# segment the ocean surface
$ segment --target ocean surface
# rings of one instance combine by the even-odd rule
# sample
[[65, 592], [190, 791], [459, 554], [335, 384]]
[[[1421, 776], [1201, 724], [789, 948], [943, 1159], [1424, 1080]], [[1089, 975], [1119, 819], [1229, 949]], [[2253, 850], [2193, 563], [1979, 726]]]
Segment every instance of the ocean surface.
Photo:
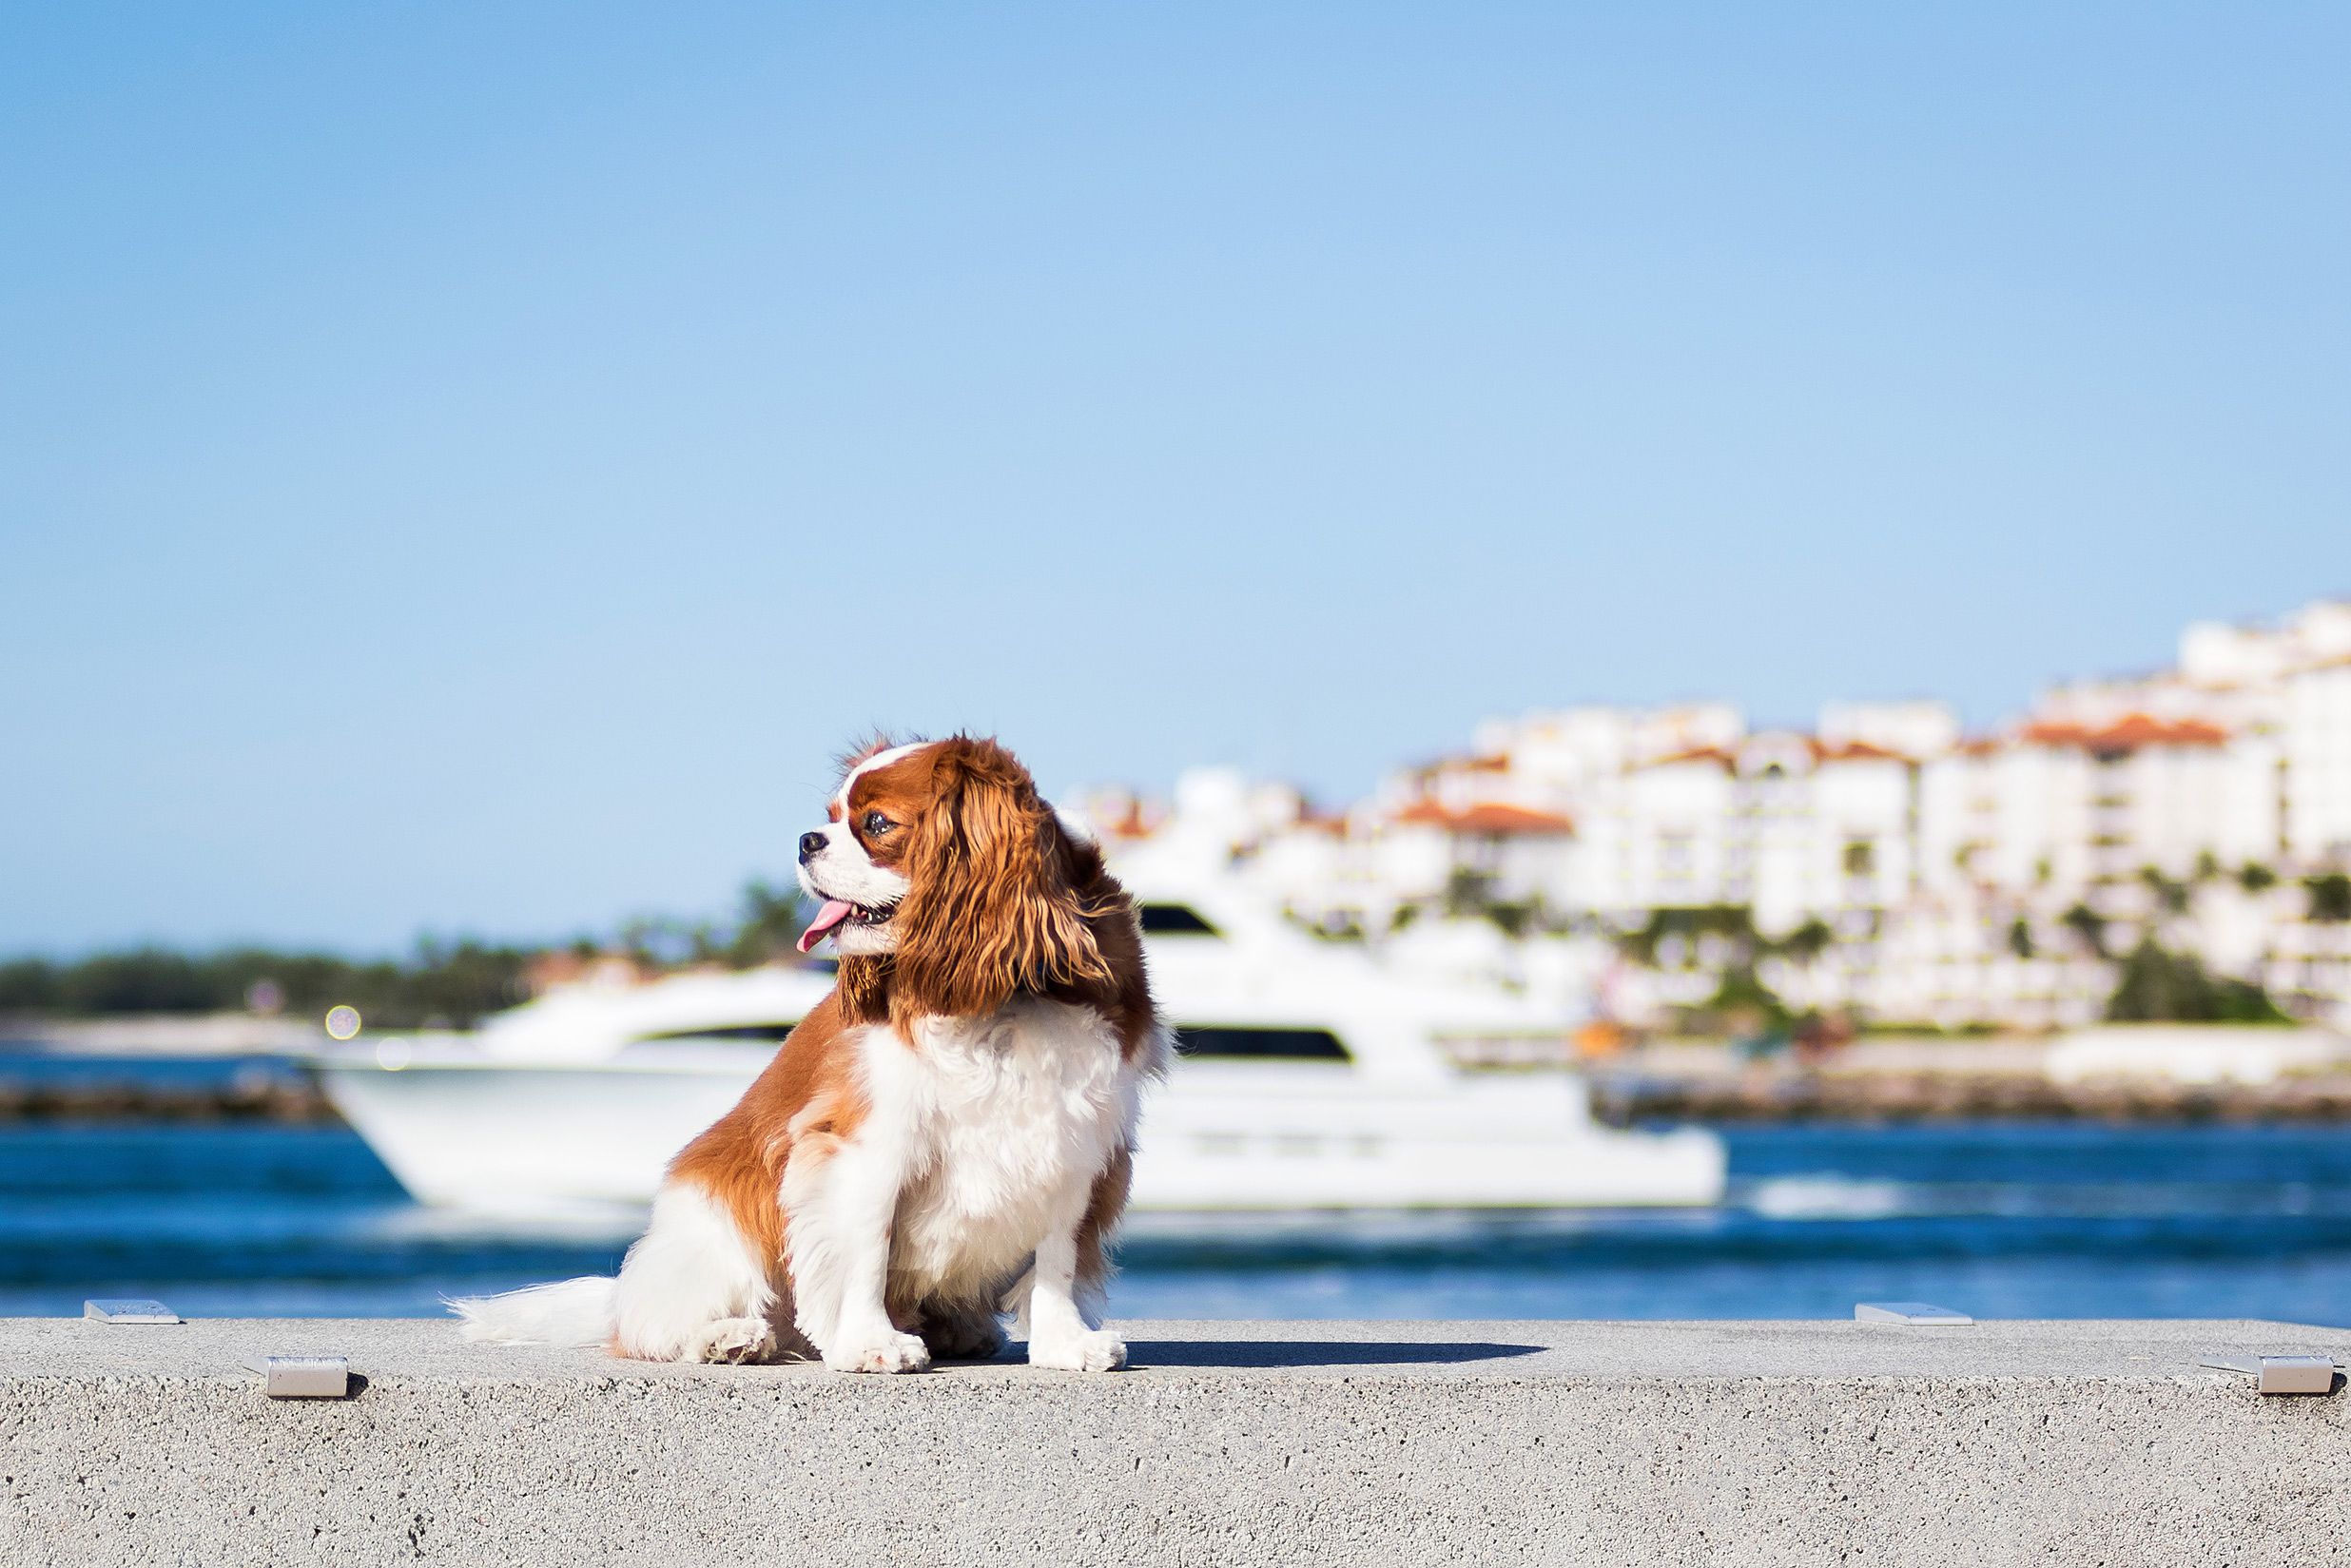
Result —
[[[1135, 1218], [1126, 1236], [1111, 1310], [1126, 1317], [1422, 1317], [1643, 1319], [1849, 1317], [1856, 1300], [1923, 1299], [1986, 1317], [2249, 1316], [2351, 1327], [2351, 1131], [2328, 1127], [2105, 1127], [2041, 1123], [1896, 1127], [1782, 1126], [1726, 1130], [1732, 1178], [1725, 1203], [1704, 1210], [1572, 1210]], [[87, 1295], [158, 1295], [187, 1315], [430, 1315], [441, 1297], [614, 1268], [637, 1216], [606, 1212], [526, 1221], [446, 1213], [413, 1204], [358, 1136], [336, 1126], [24, 1121], [0, 1126], [0, 1315], [77, 1315]]]

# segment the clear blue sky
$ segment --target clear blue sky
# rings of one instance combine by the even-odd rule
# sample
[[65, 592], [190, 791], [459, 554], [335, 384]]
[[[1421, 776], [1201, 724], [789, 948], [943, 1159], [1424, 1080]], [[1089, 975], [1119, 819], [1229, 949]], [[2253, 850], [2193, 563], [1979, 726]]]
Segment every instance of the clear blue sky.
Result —
[[1000, 730], [1053, 789], [1230, 761], [1350, 797], [1393, 763], [1460, 745], [1480, 714], [1578, 700], [1726, 695], [1760, 718], [1806, 720], [1824, 697], [1942, 693], [1988, 724], [2053, 676], [2164, 663], [2186, 620], [2268, 614], [2351, 586], [2350, 11], [2324, 7], [79, 7], [16, 8], [0, 34], [0, 951], [253, 938], [388, 950], [422, 930], [557, 936], [643, 911], [717, 912], [746, 874], [783, 872], [842, 744], [864, 726]]

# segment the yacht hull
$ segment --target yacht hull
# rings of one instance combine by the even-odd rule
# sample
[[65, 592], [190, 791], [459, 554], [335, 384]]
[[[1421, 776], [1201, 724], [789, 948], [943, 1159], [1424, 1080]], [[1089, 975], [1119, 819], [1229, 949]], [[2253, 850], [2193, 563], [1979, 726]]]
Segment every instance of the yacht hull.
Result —
[[757, 1071], [663, 1071], [507, 1066], [473, 1068], [330, 1068], [320, 1074], [328, 1096], [412, 1195], [427, 1203], [505, 1210], [569, 1203], [650, 1204], [669, 1163], [690, 1140], [731, 1108]]
[[1132, 1202], [1138, 1210], [1251, 1210], [1706, 1205], [1720, 1201], [1725, 1156], [1719, 1137], [1696, 1129], [1661, 1133], [1620, 1132], [1591, 1123], [1581, 1078], [1560, 1073], [1499, 1074], [1414, 1091], [1349, 1080], [1345, 1069], [1231, 1067], [1179, 1063], [1171, 1083], [1146, 1104]]
[[[1132, 1205], [1138, 1210], [1219, 1210], [1360, 1208], [1705, 1205], [1720, 1199], [1724, 1171], [1720, 1140], [1702, 1131], [1635, 1134], [1592, 1125], [1578, 1078], [1557, 1074], [1512, 1074], [1406, 1089], [1351, 1081], [1345, 1068], [1180, 1063], [1146, 1101]], [[476, 1209], [516, 1210], [581, 1203], [649, 1204], [674, 1153], [733, 1104], [757, 1074], [758, 1061], [718, 1059], [689, 1064], [327, 1066], [320, 1071], [325, 1093], [419, 1201]]]

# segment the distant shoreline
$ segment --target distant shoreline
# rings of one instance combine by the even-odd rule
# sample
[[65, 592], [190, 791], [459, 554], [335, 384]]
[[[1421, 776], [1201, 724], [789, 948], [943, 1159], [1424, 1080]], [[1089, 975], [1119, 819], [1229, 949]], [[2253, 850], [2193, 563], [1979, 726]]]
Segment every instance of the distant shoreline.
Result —
[[1598, 1070], [1590, 1076], [1594, 1117], [1615, 1127], [1671, 1122], [1720, 1124], [1799, 1122], [1908, 1123], [1996, 1120], [2072, 1120], [2124, 1123], [2351, 1123], [2351, 1074], [2288, 1077], [2267, 1084], [2184, 1084], [2158, 1078], [2110, 1078], [2063, 1084], [2038, 1074], [1849, 1073], [1790, 1065], [1756, 1068], [1737, 1074], [1661, 1075], [1630, 1069]]
[[46, 1081], [10, 1072], [15, 1061], [0, 1055], [0, 1124], [33, 1122], [140, 1123], [144, 1122], [345, 1125], [342, 1119], [307, 1074], [282, 1062], [249, 1060], [229, 1073], [193, 1082], [99, 1076]]
[[[1689, 1122], [1728, 1125], [1787, 1122], [1896, 1123], [2008, 1120], [2182, 1124], [2351, 1123], [2351, 1074], [2287, 1077], [2266, 1085], [2181, 1084], [2160, 1079], [2108, 1079], [2063, 1085], [2039, 1074], [1864, 1071], [1773, 1064], [1724, 1074], [1661, 1074], [1631, 1066], [1593, 1069], [1589, 1075], [1594, 1116], [1614, 1126]], [[0, 1055], [0, 1127], [12, 1123], [244, 1123], [340, 1126], [345, 1123], [307, 1074], [287, 1064], [253, 1058], [210, 1079], [191, 1082], [99, 1075], [44, 1082], [10, 1071], [17, 1060]]]

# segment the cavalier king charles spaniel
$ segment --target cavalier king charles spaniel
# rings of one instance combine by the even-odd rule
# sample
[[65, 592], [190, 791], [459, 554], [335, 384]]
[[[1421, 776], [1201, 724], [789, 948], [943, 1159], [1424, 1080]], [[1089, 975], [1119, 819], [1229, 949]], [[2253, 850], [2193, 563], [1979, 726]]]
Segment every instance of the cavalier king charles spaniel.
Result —
[[1106, 1238], [1125, 1204], [1140, 1088], [1164, 1067], [1169, 1042], [1148, 989], [1135, 908], [1092, 844], [1067, 831], [1017, 759], [992, 741], [963, 738], [874, 748], [849, 762], [824, 825], [799, 840], [800, 881], [823, 908], [799, 943], [803, 952], [829, 936], [841, 956], [837, 987], [791, 1034], [736, 1107], [677, 1155], [617, 1278], [579, 1279], [451, 1304], [467, 1338], [486, 1343], [602, 1345], [616, 1356], [672, 1362], [759, 1362], [814, 1356], [838, 1371], [916, 1372], [938, 1359], [987, 1358], [1004, 1346], [999, 1311], [1020, 1314], [1032, 1365], [1084, 1372], [1121, 1368], [1125, 1345], [1100, 1324]]

